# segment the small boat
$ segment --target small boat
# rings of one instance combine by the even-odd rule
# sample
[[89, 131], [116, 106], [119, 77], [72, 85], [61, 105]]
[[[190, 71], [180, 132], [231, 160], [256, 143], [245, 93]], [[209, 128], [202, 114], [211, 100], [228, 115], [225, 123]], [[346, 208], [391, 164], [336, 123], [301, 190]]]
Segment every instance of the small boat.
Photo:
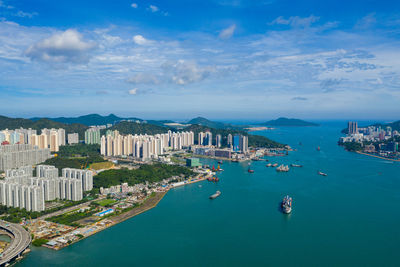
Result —
[[318, 174], [323, 176], [327, 176], [327, 174], [320, 171], [318, 171]]
[[223, 161], [221, 160], [217, 162], [219, 163], [217, 164], [223, 164]]
[[210, 199], [214, 199], [220, 196], [221, 194], [221, 192], [219, 191], [215, 191], [217, 192], [209, 197]]
[[320, 146], [318, 146], [317, 149], [317, 151], [320, 151]]
[[271, 166], [273, 167], [277, 167], [278, 165], [278, 163], [275, 163]]
[[298, 164], [296, 164], [292, 163], [291, 166], [294, 167], [304, 167], [302, 165]]
[[266, 164], [266, 167], [271, 167], [272, 165], [273, 164], [270, 163]]
[[248, 171], [250, 173], [254, 173], [254, 169], [253, 171], [249, 166]]
[[292, 198], [287, 195], [287, 196], [284, 197], [281, 203], [282, 212], [286, 214], [287, 214], [291, 213], [292, 209]]
[[216, 177], [211, 177], [207, 178], [208, 181], [213, 182], [219, 182], [219, 178], [215, 176]]
[[276, 169], [277, 172], [288, 172], [289, 170], [289, 169], [288, 165], [283, 165], [283, 164], [278, 167]]

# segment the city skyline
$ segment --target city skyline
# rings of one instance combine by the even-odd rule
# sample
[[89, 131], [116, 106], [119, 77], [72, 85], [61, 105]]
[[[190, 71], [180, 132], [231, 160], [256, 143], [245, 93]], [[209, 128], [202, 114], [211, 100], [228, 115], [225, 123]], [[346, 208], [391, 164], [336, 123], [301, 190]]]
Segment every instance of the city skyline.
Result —
[[350, 116], [355, 119], [394, 119], [398, 110], [400, 79], [400, 65], [395, 59], [399, 52], [399, 4], [392, 1], [374, 1], [330, 2], [306, 1], [295, 3], [287, 1], [247, 1], [233, 0], [193, 1], [183, 4], [179, 1], [120, 1], [111, 4], [105, 1], [53, 3], [45, 0], [38, 5], [28, 1], [0, 0], [0, 91], [7, 100], [0, 110], [1, 115], [22, 117], [45, 116], [75, 116], [91, 113], [131, 115], [148, 119], [172, 117], [182, 119], [199, 116], [223, 119], [253, 119], [258, 120], [283, 116], [310, 119], [344, 119]]

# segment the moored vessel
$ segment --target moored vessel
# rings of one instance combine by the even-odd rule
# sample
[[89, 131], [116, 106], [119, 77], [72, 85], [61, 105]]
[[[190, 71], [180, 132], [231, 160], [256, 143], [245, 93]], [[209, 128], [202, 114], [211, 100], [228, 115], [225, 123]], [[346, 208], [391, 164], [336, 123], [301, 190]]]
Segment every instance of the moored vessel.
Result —
[[289, 169], [288, 165], [283, 165], [283, 164], [278, 167], [276, 169], [277, 172], [288, 172], [289, 170]]

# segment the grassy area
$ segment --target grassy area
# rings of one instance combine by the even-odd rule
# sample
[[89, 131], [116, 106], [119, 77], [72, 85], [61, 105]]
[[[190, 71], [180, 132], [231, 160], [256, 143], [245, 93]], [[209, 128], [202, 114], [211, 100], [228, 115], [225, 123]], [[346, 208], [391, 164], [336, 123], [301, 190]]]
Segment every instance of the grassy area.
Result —
[[32, 241], [32, 244], [37, 247], [39, 247], [47, 243], [49, 241], [46, 239], [38, 238], [40, 239], [36, 239]]
[[104, 207], [109, 206], [117, 202], [116, 200], [112, 199], [105, 199], [95, 202], [99, 204], [99, 205]]
[[90, 165], [90, 168], [95, 170], [108, 169], [113, 167], [115, 165], [111, 162], [108, 161], [104, 162], [100, 162], [94, 163]]
[[98, 209], [92, 209], [88, 211], [78, 212], [71, 212], [47, 218], [44, 220], [49, 221], [56, 223], [72, 226], [76, 227], [81, 226], [75, 222], [91, 216], [98, 211], [96, 210]]

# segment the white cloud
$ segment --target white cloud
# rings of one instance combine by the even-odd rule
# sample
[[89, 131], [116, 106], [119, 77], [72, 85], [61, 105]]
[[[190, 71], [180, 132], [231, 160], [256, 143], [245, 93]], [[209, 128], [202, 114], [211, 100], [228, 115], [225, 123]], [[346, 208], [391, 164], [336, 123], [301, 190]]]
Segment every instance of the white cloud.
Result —
[[314, 23], [316, 22], [321, 18], [313, 15], [308, 16], [310, 17], [305, 17], [293, 16], [286, 19], [285, 18], [281, 16], [276, 18], [276, 19], [269, 23], [269, 25], [274, 25], [278, 24], [283, 25], [289, 25], [293, 27], [309, 27]]
[[132, 89], [128, 91], [129, 95], [136, 95], [138, 91], [138, 88], [133, 88], [135, 89]]
[[367, 15], [359, 20], [358, 21], [355, 26], [356, 29], [364, 30], [369, 28], [375, 25], [376, 23], [375, 13], [371, 13]]
[[133, 40], [136, 44], [141, 45], [149, 45], [153, 43], [153, 41], [151, 40], [149, 40], [145, 38], [141, 35], [135, 35], [133, 38]]
[[138, 9], [138, 4], [137, 3], [133, 3], [132, 2], [131, 7], [136, 9], [137, 7]]
[[135, 74], [135, 75], [131, 77], [127, 80], [129, 83], [138, 84], [155, 84], [159, 83], [159, 79], [157, 76], [157, 75], [150, 73], [146, 73], [142, 72], [142, 73]]
[[179, 60], [175, 62], [165, 62], [162, 66], [163, 71], [165, 76], [167, 80], [178, 85], [184, 85], [192, 83], [199, 82], [210, 76], [212, 73], [217, 72], [215, 68], [210, 66], [200, 67], [196, 62], [192, 61]]
[[149, 5], [149, 10], [154, 13], [155, 12], [159, 11], [159, 8], [157, 6], [153, 5]]
[[232, 37], [236, 28], [236, 25], [234, 24], [225, 29], [220, 32], [219, 37], [221, 39], [228, 39]]
[[73, 29], [69, 29], [64, 32], [55, 34], [50, 37], [43, 40], [31, 46], [27, 49], [25, 54], [33, 60], [35, 60], [53, 63], [87, 63], [89, 59], [89, 51], [96, 46], [93, 42], [85, 42], [81, 34], [77, 31]]
[[31, 18], [38, 15], [38, 13], [36, 12], [31, 12], [33, 13], [26, 12], [19, 10], [18, 12], [13, 15], [18, 17], [25, 18]]

